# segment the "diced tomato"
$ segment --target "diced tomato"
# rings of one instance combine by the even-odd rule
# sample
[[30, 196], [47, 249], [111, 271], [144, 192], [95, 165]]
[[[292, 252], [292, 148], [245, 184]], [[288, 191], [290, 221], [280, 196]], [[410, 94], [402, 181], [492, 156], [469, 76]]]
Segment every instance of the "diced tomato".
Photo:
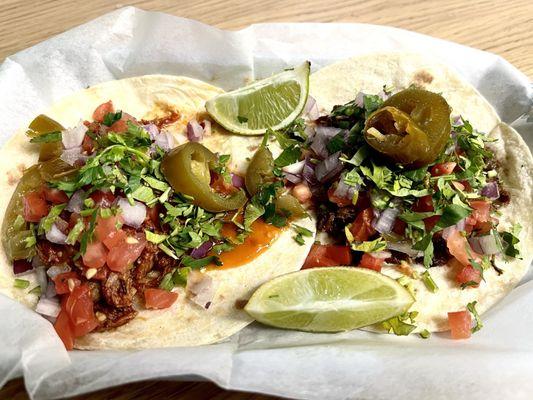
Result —
[[108, 113], [115, 112], [113, 104], [111, 100], [107, 102], [103, 103], [97, 107], [93, 113], [93, 120], [99, 122], [103, 122], [104, 118]]
[[471, 337], [471, 333], [472, 319], [471, 314], [466, 310], [462, 311], [454, 312], [448, 312], [448, 319], [451, 332], [451, 337], [454, 339], [466, 339]]
[[72, 350], [74, 346], [74, 335], [73, 328], [71, 325], [69, 317], [67, 313], [62, 309], [59, 314], [54, 324], [54, 328], [62, 341], [64, 345], [67, 350]]
[[43, 192], [46, 200], [54, 204], [62, 204], [68, 202], [69, 199], [65, 192], [62, 191], [56, 188], [51, 188], [44, 184], [43, 188]]
[[99, 325], [95, 317], [93, 306], [93, 302], [90, 287], [86, 284], [83, 285], [76, 287], [68, 296], [64, 307], [67, 314], [74, 329], [74, 336], [79, 337], [89, 333]]
[[144, 234], [140, 233], [136, 233], [134, 236], [130, 236], [125, 238], [124, 242], [110, 249], [107, 258], [107, 264], [110, 270], [121, 273], [125, 272], [129, 265], [133, 263], [141, 254], [146, 244], [146, 239]]
[[97, 190], [99, 191], [97, 191], [93, 192], [90, 196], [91, 199], [95, 201], [96, 205], [103, 208], [108, 208], [112, 205], [116, 198], [112, 192], [110, 191], [106, 191], [106, 192]]
[[489, 220], [490, 221], [481, 222], [477, 222], [474, 227], [475, 230], [480, 234], [487, 234], [490, 232], [493, 227], [493, 222]]
[[80, 286], [81, 282], [76, 272], [70, 271], [72, 272], [67, 272], [56, 275], [53, 279], [55, 285], [55, 289], [57, 294], [65, 294], [70, 292], [68, 281], [71, 280], [73, 287]]
[[82, 256], [83, 263], [86, 267], [91, 268], [101, 268], [106, 262], [107, 254], [107, 250], [105, 246], [100, 242], [94, 242], [88, 244], [85, 252]]
[[122, 224], [122, 218], [119, 216], [113, 216], [106, 218], [99, 216], [97, 218], [95, 230], [96, 239], [101, 242], [105, 242], [108, 238], [118, 232]]
[[238, 191], [239, 189], [234, 186], [230, 181], [230, 183], [226, 183], [221, 175], [217, 174], [213, 174], [212, 181], [210, 185], [216, 192], [228, 195], [232, 194]]
[[122, 115], [121, 119], [117, 121], [111, 125], [109, 130], [118, 133], [126, 132], [128, 129], [128, 121], [134, 124], [134, 125], [138, 125], [136, 119], [132, 116], [128, 114], [123, 112]]
[[486, 222], [490, 220], [490, 210], [491, 202], [482, 200], [475, 200], [468, 202], [473, 209], [472, 216], [478, 222]]
[[170, 307], [178, 298], [178, 293], [167, 291], [162, 289], [151, 288], [144, 290], [145, 302], [145, 307], [149, 309], [162, 309]]
[[457, 164], [458, 163], [452, 162], [447, 162], [443, 163], [440, 163], [433, 166], [430, 171], [431, 175], [434, 176], [448, 175], [452, 173], [455, 168]]
[[470, 265], [462, 267], [456, 276], [456, 282], [462, 285], [468, 284], [467, 287], [478, 287], [481, 280], [481, 273]]
[[403, 236], [405, 235], [405, 230], [407, 225], [406, 222], [405, 222], [398, 218], [396, 218], [396, 219], [393, 226], [392, 231], [397, 234]]
[[355, 241], [364, 241], [368, 240], [370, 236], [374, 235], [376, 231], [372, 226], [372, 221], [374, 216], [372, 208], [367, 208], [359, 213], [356, 218], [351, 227], [350, 226], [350, 231], [354, 237]]
[[440, 217], [439, 215], [435, 215], [424, 219], [423, 221], [425, 226], [426, 231], [430, 232], [440, 219]]
[[370, 254], [368, 253], [364, 253], [366, 254], [363, 254], [362, 258], [358, 267], [371, 269], [377, 271], [377, 272], [381, 272], [381, 268], [383, 264], [385, 259], [381, 258], [374, 257]]
[[34, 191], [26, 194], [23, 199], [23, 209], [24, 219], [29, 222], [39, 222], [42, 218], [48, 214], [49, 210], [49, 206], [46, 202], [41, 192]]
[[82, 144], [82, 150], [89, 154], [93, 152], [94, 148], [94, 143], [92, 138], [86, 134], [84, 137]]
[[467, 266], [471, 264], [470, 259], [473, 259], [477, 261], [481, 259], [480, 255], [473, 251], [470, 246], [466, 238], [457, 230], [454, 228], [448, 236], [447, 241], [447, 246], [449, 251], [451, 255], [455, 257], [463, 266]]
[[336, 189], [333, 185], [328, 189], [328, 193], [327, 191], [329, 201], [336, 204], [340, 207], [344, 207], [352, 204], [352, 203], [351, 199], [336, 196], [334, 193]]
[[312, 193], [309, 187], [306, 183], [301, 183], [297, 184], [293, 187], [292, 192], [293, 196], [301, 203], [305, 203], [309, 201], [312, 197]]
[[326, 245], [314, 244], [311, 249], [306, 259], [302, 269], [320, 267], [346, 265], [351, 265], [352, 259], [351, 251], [349, 246], [335, 245]]
[[434, 211], [433, 200], [431, 195], [425, 195], [427, 196], [420, 197], [413, 206], [412, 210], [416, 212], [429, 212]]
[[112, 249], [124, 243], [127, 237], [127, 236], [126, 232], [122, 230], [118, 230], [118, 231], [111, 233], [103, 242], [107, 249], [111, 250]]

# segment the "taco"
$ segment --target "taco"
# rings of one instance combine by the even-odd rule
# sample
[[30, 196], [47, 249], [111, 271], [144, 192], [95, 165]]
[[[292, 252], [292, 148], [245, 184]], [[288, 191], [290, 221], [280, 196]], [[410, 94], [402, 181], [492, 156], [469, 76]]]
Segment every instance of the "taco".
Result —
[[[293, 193], [303, 201], [308, 199], [317, 217], [317, 242], [312, 248], [303, 268], [348, 265], [372, 269], [396, 279], [412, 293], [416, 300], [408, 312], [370, 328], [403, 335], [412, 332], [444, 331], [452, 327], [453, 336], [470, 335], [470, 310], [476, 317], [487, 310], [514, 288], [526, 273], [533, 257], [533, 159], [529, 148], [519, 134], [501, 121], [489, 103], [454, 71], [435, 61], [413, 54], [389, 54], [368, 55], [330, 65], [311, 75], [307, 124], [295, 124], [283, 133], [283, 141], [291, 140], [302, 149], [304, 165], [296, 173], [301, 182], [295, 185]], [[468, 327], [460, 334], [461, 324]]]
[[[0, 262], [0, 292], [32, 308], [52, 321], [67, 349], [111, 349], [201, 345], [221, 341], [253, 321], [239, 305], [261, 283], [274, 277], [300, 268], [313, 241], [314, 225], [300, 204], [287, 191], [273, 164], [274, 159], [281, 150], [273, 145], [268, 150], [260, 138], [241, 137], [229, 134], [211, 122], [204, 110], [205, 101], [223, 91], [206, 83], [182, 77], [153, 75], [115, 81], [94, 86], [64, 99], [33, 120], [28, 129], [19, 132], [1, 149], [0, 165], [5, 173], [1, 179], [0, 212], [3, 216]], [[301, 233], [297, 242], [293, 239], [295, 226]]]

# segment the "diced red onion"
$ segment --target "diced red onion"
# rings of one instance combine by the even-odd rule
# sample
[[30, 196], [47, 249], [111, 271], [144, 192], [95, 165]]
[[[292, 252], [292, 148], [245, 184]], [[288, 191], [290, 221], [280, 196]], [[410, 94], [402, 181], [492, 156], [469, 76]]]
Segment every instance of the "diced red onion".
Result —
[[37, 304], [35, 311], [40, 314], [47, 317], [56, 318], [59, 314], [60, 310], [60, 306], [59, 299], [55, 298], [49, 298], [42, 296]]
[[140, 227], [144, 221], [146, 217], [146, 207], [144, 204], [134, 200], [134, 205], [131, 205], [127, 199], [123, 198], [119, 198], [117, 202], [118, 207], [120, 208], [122, 212], [121, 215], [126, 225], [136, 228]]
[[66, 210], [75, 213], [80, 213], [83, 208], [83, 203], [86, 197], [86, 192], [81, 189], [75, 192], [74, 192], [66, 206]]
[[284, 172], [283, 175], [286, 180], [294, 184], [297, 184], [301, 182], [302, 180], [302, 178], [300, 174], [293, 174], [288, 172]]
[[381, 90], [378, 94], [379, 97], [384, 101], [388, 99], [389, 97], [389, 95], [383, 90]]
[[159, 130], [157, 126], [154, 124], [147, 124], [142, 127], [149, 133], [151, 141], [152, 140], [153, 142], [159, 134]]
[[55, 277], [60, 274], [68, 272], [72, 269], [67, 265], [56, 265], [58, 266], [53, 266], [47, 269], [46, 273], [50, 279], [56, 278]]
[[326, 158], [329, 153], [327, 149], [327, 144], [331, 139], [333, 137], [341, 131], [339, 128], [327, 127], [321, 126], [317, 126], [315, 129], [316, 133], [313, 138], [312, 143], [310, 147], [316, 154], [322, 158]]
[[339, 174], [343, 169], [343, 165], [339, 159], [341, 153], [340, 151], [331, 155], [321, 162], [316, 165], [315, 171], [316, 177], [319, 182], [323, 183], [329, 181]]
[[495, 237], [491, 234], [488, 235], [472, 237], [468, 239], [468, 241], [473, 250], [478, 253], [488, 255], [498, 254], [500, 251], [498, 244]]
[[213, 248], [214, 244], [210, 239], [202, 244], [198, 247], [192, 250], [190, 254], [191, 257], [197, 259], [205, 257], [212, 248]]
[[340, 178], [337, 184], [337, 186], [333, 194], [335, 196], [339, 198], [341, 198], [352, 199], [356, 191], [359, 190], [359, 185], [355, 186], [353, 186], [349, 185], [344, 182], [344, 173]]
[[500, 194], [499, 195], [499, 190], [497, 182], [488, 182], [482, 189], [480, 193], [483, 196], [488, 198], [492, 200], [495, 200], [499, 198]]
[[308, 119], [313, 121], [319, 118], [320, 116], [318, 106], [315, 99], [311, 96], [309, 94], [306, 104], [304, 108], [304, 115], [307, 115]]
[[62, 133], [62, 141], [64, 149], [71, 149], [76, 148], [81, 146], [85, 135], [88, 129], [83, 123], [79, 123], [76, 127], [64, 130]]
[[453, 122], [451, 123], [455, 126], [460, 126], [464, 125], [462, 118], [459, 114], [458, 116], [453, 117]]
[[423, 252], [421, 251], [416, 250], [412, 248], [412, 244], [409, 243], [404, 241], [399, 241], [397, 242], [387, 242], [387, 247], [390, 251], [391, 250], [406, 254], [412, 258], [417, 258], [423, 256]]
[[363, 92], [359, 92], [356, 96], [354, 100], [355, 103], [358, 107], [363, 108], [364, 104], [364, 98], [365, 94]]
[[14, 260], [13, 263], [13, 272], [15, 276], [19, 276], [26, 275], [33, 272], [33, 267], [31, 262], [25, 259], [20, 259], [22, 260]]
[[202, 140], [203, 138], [204, 130], [201, 125], [197, 121], [193, 119], [193, 120], [189, 121], [187, 125], [187, 136], [190, 142], [198, 142]]
[[305, 160], [303, 160], [286, 166], [282, 168], [282, 172], [287, 172], [293, 174], [301, 174], [305, 165]]
[[315, 172], [316, 165], [312, 162], [310, 158], [306, 158], [304, 167], [302, 171], [302, 175], [303, 179], [307, 182], [310, 187], [315, 187], [318, 183]]
[[61, 160], [70, 165], [73, 166], [80, 163], [84, 163], [88, 158], [88, 156], [82, 153], [82, 148], [80, 147], [74, 147], [72, 148], [63, 150], [63, 151], [60, 157]]
[[381, 234], [385, 234], [391, 232], [397, 217], [399, 210], [394, 208], [388, 208], [383, 210], [375, 220], [373, 220], [372, 225], [376, 231], [380, 232]]
[[231, 173], [232, 185], [237, 188], [241, 188], [244, 187], [245, 183], [245, 181], [243, 177], [237, 174]]
[[310, 125], [307, 124], [304, 129], [304, 132], [307, 138], [307, 140], [306, 138], [307, 143], [311, 143], [316, 133], [315, 128], [314, 126]]
[[154, 143], [156, 146], [160, 147], [163, 151], [168, 151], [175, 147], [175, 143], [173, 135], [169, 132], [165, 131], [161, 131], [156, 137]]
[[65, 244], [66, 242], [67, 235], [66, 235], [59, 229], [55, 223], [54, 223], [49, 231], [45, 233], [45, 236], [47, 240], [53, 243], [60, 244]]
[[201, 126], [203, 127], [203, 132], [204, 136], [210, 136], [212, 132], [212, 126], [211, 121], [206, 119], [201, 122]]

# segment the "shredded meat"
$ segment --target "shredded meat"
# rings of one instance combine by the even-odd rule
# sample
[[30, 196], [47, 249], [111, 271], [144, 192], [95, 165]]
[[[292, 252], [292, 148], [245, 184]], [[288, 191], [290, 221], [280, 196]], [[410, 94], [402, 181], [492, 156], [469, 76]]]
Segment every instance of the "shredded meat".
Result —
[[37, 254], [42, 262], [46, 267], [50, 267], [54, 265], [72, 264], [73, 257], [75, 252], [74, 248], [71, 246], [61, 245], [52, 243], [47, 240], [38, 240], [36, 247]]
[[386, 259], [385, 258], [385, 262], [391, 264], [400, 264], [401, 261], [408, 261], [411, 259], [410, 258], [407, 254], [393, 250], [389, 250], [392, 256]]
[[343, 207], [339, 208], [333, 205], [326, 207], [322, 207], [317, 210], [317, 220], [318, 230], [320, 230], [330, 234], [335, 238], [344, 238], [344, 229], [346, 225], [354, 221], [357, 215], [357, 210], [353, 207]]
[[130, 272], [128, 271], [122, 274], [111, 272], [105, 282], [103, 282], [102, 287], [103, 296], [108, 304], [115, 307], [128, 307], [132, 305], [135, 292], [132, 283], [132, 278]]
[[161, 251], [156, 247], [158, 246], [153, 243], [148, 242], [146, 246], [140, 256], [135, 263], [135, 268], [133, 272], [134, 285], [138, 290], [142, 291], [145, 286], [155, 286], [150, 284], [151, 280], [150, 276], [147, 276], [154, 267], [154, 263], [156, 258], [157, 253]]
[[141, 120], [140, 123], [143, 124], [149, 124], [151, 123], [155, 125], [160, 129], [163, 127], [174, 123], [180, 119], [180, 115], [179, 112], [175, 111], [171, 111], [169, 114], [163, 117], [154, 119], [152, 120]]
[[100, 303], [95, 303], [95, 312], [99, 325], [96, 330], [100, 332], [115, 328], [125, 324], [134, 318], [138, 313], [134, 308], [130, 306], [121, 308], [111, 307], [106, 304]]

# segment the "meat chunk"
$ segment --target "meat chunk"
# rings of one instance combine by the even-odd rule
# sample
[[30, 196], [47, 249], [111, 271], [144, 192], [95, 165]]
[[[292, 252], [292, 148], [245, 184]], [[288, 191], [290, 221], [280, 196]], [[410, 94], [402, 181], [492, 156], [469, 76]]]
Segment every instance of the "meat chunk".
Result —
[[344, 238], [344, 229], [346, 225], [353, 222], [357, 215], [357, 211], [355, 207], [344, 207], [338, 208], [334, 206], [330, 206], [326, 207], [322, 207], [317, 210], [317, 223], [318, 229], [327, 233], [328, 233], [335, 238]]
[[104, 331], [121, 326], [125, 324], [134, 318], [138, 313], [132, 306], [119, 308], [111, 307], [107, 305], [102, 303], [96, 303], [94, 307], [97, 320], [99, 325], [96, 330], [100, 332]]
[[115, 307], [128, 307], [132, 305], [135, 290], [133, 287], [131, 273], [129, 271], [123, 274], [112, 272], [109, 275], [107, 279], [102, 285], [102, 294], [108, 304]]
[[46, 240], [39, 240], [36, 245], [37, 254], [42, 262], [46, 267], [50, 267], [54, 265], [72, 264], [72, 260], [75, 252], [74, 248], [70, 246], [61, 245], [52, 243]]

